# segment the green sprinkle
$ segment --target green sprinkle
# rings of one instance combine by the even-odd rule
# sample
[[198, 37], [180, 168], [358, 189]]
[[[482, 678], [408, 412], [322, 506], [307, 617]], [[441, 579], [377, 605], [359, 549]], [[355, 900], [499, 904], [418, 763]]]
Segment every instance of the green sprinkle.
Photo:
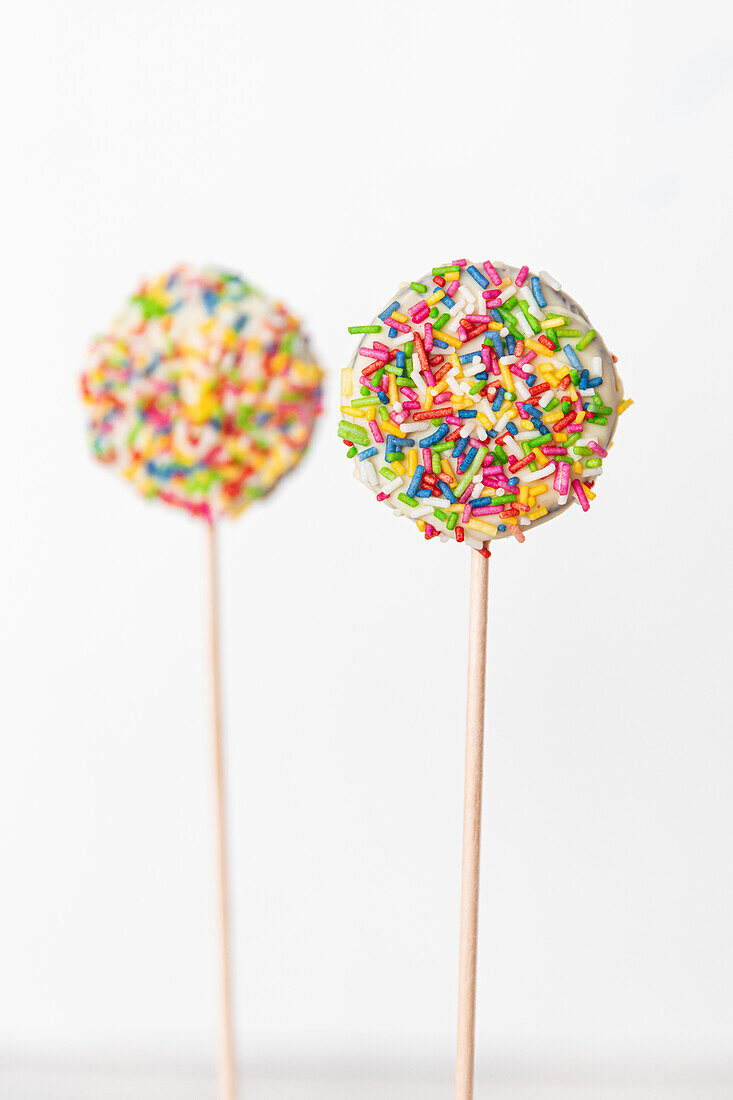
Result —
[[429, 315], [432, 319], [437, 318], [439, 311], [437, 306], [431, 306]]
[[436, 475], [440, 475], [441, 471], [440, 458], [438, 454], [437, 455], [433, 449], [432, 458], [432, 472]]
[[357, 447], [353, 446], [346, 451], [347, 458], [351, 458], [355, 457], [358, 452]]
[[402, 375], [402, 368], [397, 366], [395, 363], [390, 362], [390, 363], [385, 364], [384, 370], [391, 374], [398, 376], [398, 377]]
[[385, 454], [385, 460], [389, 462], [394, 462], [401, 461], [403, 457], [401, 451], [395, 451]]
[[562, 320], [566, 325], [568, 322], [568, 317], [564, 315], [556, 314], [558, 313], [547, 312], [545, 317], [549, 320]]
[[444, 522], [447, 517], [447, 513], [442, 509], [436, 508], [433, 513], [435, 517], [439, 520]]
[[569, 371], [572, 382], [574, 386], [579, 386], [579, 377], [577, 369], [575, 367], [571, 367]]
[[399, 378], [399, 382], [400, 386], [415, 389], [417, 388], [416, 383], [410, 378], [404, 376]]
[[519, 303], [515, 294], [504, 303], [504, 308], [510, 310], [514, 309]]
[[535, 460], [534, 460], [528, 465], [527, 469], [531, 472], [536, 472], [538, 468]]
[[474, 383], [469, 389], [469, 394], [473, 395], [479, 392], [486, 385], [486, 381], [480, 380]]
[[430, 420], [430, 424], [435, 427], [437, 427], [441, 425], [443, 421], [442, 418], [433, 418]]
[[505, 494], [507, 495], [497, 496], [493, 497], [491, 501], [492, 505], [498, 505], [502, 504], [515, 502], [518, 498], [516, 494]]
[[364, 385], [360, 387], [360, 392], [362, 396], [368, 396], [370, 393], [370, 389], [366, 386]]
[[389, 419], [389, 415], [385, 407], [380, 403], [377, 407], [377, 413], [378, 419], [383, 422]]
[[580, 330], [568, 327], [554, 329], [554, 334], [560, 337], [570, 337], [574, 338], [581, 335]]
[[374, 404], [379, 400], [376, 396], [371, 395], [352, 400], [351, 407], [356, 408], [364, 408]]
[[589, 456], [593, 455], [593, 451], [589, 447], [583, 446], [574, 446], [573, 449], [573, 453], [579, 456]]
[[571, 403], [569, 399], [564, 399], [561, 403], [561, 410], [566, 416], [570, 411], [571, 407]]
[[373, 384], [378, 387], [382, 379], [385, 372], [385, 367], [380, 367], [375, 373], [372, 377]]
[[434, 331], [439, 331], [447, 324], [450, 319], [450, 314], [444, 313], [437, 319], [433, 325]]
[[501, 445], [497, 444], [494, 450], [494, 454], [499, 460], [501, 465], [504, 465], [508, 461], [508, 457], [505, 451]]
[[586, 468], [599, 468], [602, 464], [602, 459], [597, 456], [589, 459], [585, 463]]
[[379, 471], [380, 474], [390, 480], [396, 480], [397, 474], [387, 466], [383, 466]]
[[417, 506], [417, 501], [403, 493], [399, 493], [397, 499], [413, 508]]
[[449, 442], [443, 441], [433, 446], [433, 452], [439, 454], [447, 450], [452, 450], [455, 446], [455, 441]]
[[539, 323], [532, 313], [530, 312], [528, 303], [523, 300], [519, 300], [519, 306], [532, 329], [533, 333], [538, 334], [541, 332], [541, 327]]
[[349, 422], [345, 420], [341, 420], [338, 429], [338, 436], [355, 444], [364, 446], [368, 445], [370, 441], [368, 433], [364, 427]]
[[458, 276], [460, 269], [454, 265], [452, 266], [446, 266], [434, 268], [432, 270], [432, 275], [445, 275], [449, 273], [454, 273]]
[[456, 486], [452, 490], [455, 497], [459, 498], [463, 493], [471, 482], [475, 475], [481, 467], [483, 460], [488, 453], [488, 447], [480, 447], [477, 452], [468, 469]]
[[427, 287], [425, 284], [417, 282], [411, 282], [410, 286], [412, 290], [418, 293], [424, 293], [427, 291]]
[[458, 512], [450, 512], [448, 516], [446, 523], [446, 528], [451, 531], [454, 529], [457, 524], [458, 520]]
[[595, 406], [593, 411], [602, 415], [608, 416], [612, 414], [613, 409], [600, 403]]
[[382, 332], [382, 326], [373, 324], [371, 325], [357, 325], [348, 327], [348, 332], [351, 334], [376, 334]]
[[590, 329], [576, 344], [576, 349], [581, 351], [585, 349], [594, 338], [597, 332], [593, 329]]
[[414, 341], [411, 340], [403, 345], [403, 350], [405, 354], [407, 360], [412, 358], [414, 349]]
[[545, 407], [544, 405], [544, 411], [546, 412], [550, 411], [558, 406], [559, 402], [557, 397], [553, 396], [550, 402], [549, 401]]
[[543, 444], [551, 442], [552, 438], [552, 433], [546, 433], [535, 438], [529, 441], [530, 447], [532, 449]]

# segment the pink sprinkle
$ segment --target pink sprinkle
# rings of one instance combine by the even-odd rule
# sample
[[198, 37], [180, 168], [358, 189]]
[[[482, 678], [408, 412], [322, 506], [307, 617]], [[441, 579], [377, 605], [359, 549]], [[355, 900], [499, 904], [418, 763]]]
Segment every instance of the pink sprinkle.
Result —
[[529, 270], [527, 266], [523, 266], [518, 273], [515, 281], [515, 285], [521, 288], [524, 284], [526, 280]]
[[567, 495], [569, 484], [569, 477], [570, 473], [569, 466], [565, 463], [557, 463], [553, 485], [554, 490], [561, 496]]
[[408, 333], [411, 331], [411, 327], [407, 324], [390, 317], [387, 322], [389, 326], [403, 333]]
[[422, 371], [422, 375], [425, 380], [427, 385], [431, 387], [435, 387], [437, 383], [433, 374], [431, 370], [427, 369]]
[[389, 351], [388, 346], [378, 341], [374, 340], [373, 345], [374, 347], [385, 351]]
[[455, 416], [448, 416], [444, 418], [445, 423], [454, 426], [462, 426], [463, 420]]
[[420, 406], [419, 402], [412, 400], [407, 400], [403, 402], [403, 408], [411, 410], [419, 410], [421, 406]]
[[482, 344], [480, 349], [482, 365], [484, 365], [487, 369], [491, 369], [492, 366], [490, 350], [489, 348]]
[[518, 377], [522, 379], [526, 379], [530, 376], [517, 364], [513, 364], [515, 365], [511, 365], [509, 369], [511, 373]]
[[461, 518], [461, 523], [466, 524], [470, 518], [472, 510], [470, 504], [466, 503], [463, 510]]
[[487, 318], [485, 315], [477, 314], [468, 314], [465, 319], [473, 323], [487, 323]]
[[375, 345], [374, 348], [359, 347], [359, 355], [361, 355], [376, 359], [382, 362], [389, 362], [389, 353], [386, 349], [382, 350]]
[[415, 391], [406, 387], [400, 387], [398, 392], [409, 401], [415, 399]]
[[497, 356], [495, 351], [490, 347], [491, 369], [492, 373], [496, 376], [501, 376], [501, 371]]
[[602, 447], [594, 441], [590, 441], [587, 445], [592, 450], [599, 456], [603, 458], [608, 457], [608, 451]]
[[472, 510], [474, 514], [497, 514], [503, 512], [507, 505], [493, 505], [487, 504], [485, 505], [474, 505]]
[[422, 448], [422, 463], [427, 471], [432, 471], [432, 453], [430, 448]]
[[376, 499], [381, 502], [387, 499], [388, 494], [386, 494], [382, 492], [380, 492], [379, 494], [378, 492]]
[[426, 523], [425, 533], [425, 537], [428, 538], [432, 537], [436, 533], [433, 525]]
[[483, 262], [484, 269], [492, 282], [495, 286], [499, 286], [502, 282], [501, 278], [491, 262], [487, 260]]
[[510, 531], [519, 543], [524, 543], [525, 539], [525, 535], [521, 530], [518, 524], [510, 526]]
[[459, 503], [464, 504], [470, 499], [474, 487], [472, 481], [458, 500]]
[[403, 423], [408, 417], [408, 412], [404, 410], [397, 412], [393, 411], [391, 414], [391, 417], [394, 422], [399, 425]]
[[457, 267], [462, 268], [467, 266], [468, 261], [464, 258], [465, 259], [460, 259], [455, 261], [450, 265], [453, 267]]
[[407, 313], [412, 317], [414, 317], [414, 314], [423, 310], [426, 306], [426, 302], [422, 299], [416, 303], [408, 308]]
[[586, 496], [581, 482], [577, 479], [572, 481], [572, 487], [574, 491], [583, 511], [587, 511], [590, 506], [589, 502]]
[[483, 466], [483, 473], [486, 475], [492, 475], [502, 473], [502, 467], [497, 464], [491, 464], [494, 462], [488, 454], [484, 459], [484, 463], [489, 463]]
[[488, 302], [493, 303], [499, 300], [501, 295], [501, 291], [489, 288], [489, 289], [483, 291], [482, 295]]
[[467, 330], [460, 323], [457, 329], [457, 334], [462, 343], [467, 342], [469, 338]]
[[536, 357], [536, 353], [533, 351], [529, 351], [522, 355], [520, 359], [517, 362], [516, 366], [523, 367], [530, 362]]
[[384, 439], [375, 419], [368, 421], [368, 425], [375, 441], [379, 443], [384, 442]]
[[446, 287], [445, 292], [447, 296], [452, 298], [457, 290], [459, 286], [459, 280], [454, 280]]
[[424, 301], [411, 308], [412, 311], [408, 310], [414, 324], [421, 323], [430, 313], [430, 309]]
[[543, 445], [540, 449], [542, 453], [549, 456], [554, 455], [563, 455], [567, 453], [567, 449], [563, 446], [551, 445]]
[[432, 323], [426, 322], [424, 328], [424, 336], [423, 340], [425, 351], [430, 352], [433, 348], [433, 328]]

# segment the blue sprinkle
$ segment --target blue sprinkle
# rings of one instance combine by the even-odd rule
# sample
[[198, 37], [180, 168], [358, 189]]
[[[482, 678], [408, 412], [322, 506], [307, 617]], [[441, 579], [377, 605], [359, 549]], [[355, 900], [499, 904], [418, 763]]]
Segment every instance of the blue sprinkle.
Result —
[[502, 523], [498, 525], [498, 529], [501, 533], [502, 532], [506, 531], [506, 525]]
[[399, 370], [404, 374], [405, 360], [405, 352], [401, 349], [397, 351], [396, 358], [396, 365]]
[[389, 399], [387, 395], [382, 390], [378, 390], [378, 398], [382, 405], [385, 405], [389, 403]]
[[493, 320], [498, 323], [504, 324], [503, 319], [498, 309], [491, 309], [490, 314]]
[[415, 441], [412, 439], [400, 439], [390, 434], [388, 434], [386, 438], [386, 449], [385, 453], [390, 453], [405, 448], [409, 448], [415, 445]]
[[533, 374], [529, 374], [525, 380], [528, 387], [532, 386], [536, 383], [537, 379], [537, 375]]
[[437, 484], [441, 491], [444, 496], [448, 499], [450, 503], [455, 503], [456, 498], [448, 485], [444, 481], [438, 480]]
[[219, 295], [210, 289], [205, 289], [202, 293], [202, 300], [207, 311], [210, 315], [214, 313], [219, 301]]
[[452, 452], [452, 457], [456, 458], [460, 456], [468, 444], [468, 437], [462, 437], [457, 441], [455, 446]]
[[484, 380], [488, 379], [488, 371], [483, 371], [478, 373], [474, 376], [474, 380]]
[[434, 336], [433, 341], [433, 345], [445, 350], [449, 345], [445, 342], [439, 339]]
[[496, 395], [492, 404], [492, 411], [498, 411], [501, 407], [503, 403], [505, 391], [504, 387], [500, 387], [496, 394]]
[[580, 374], [579, 379], [579, 388], [582, 390], [588, 388], [588, 384], [589, 372], [587, 368], [584, 368]]
[[563, 346], [563, 351], [571, 365], [579, 372], [583, 369], [580, 361], [572, 345], [567, 344]]
[[509, 333], [506, 338], [507, 351], [509, 355], [514, 355], [516, 344], [516, 340], [514, 336]]
[[480, 353], [476, 351], [472, 353], [466, 354], [459, 357], [459, 362], [462, 364], [472, 363], [475, 358], [480, 358]]
[[425, 448], [430, 447], [442, 440], [450, 432], [450, 425], [443, 423], [430, 435], [420, 440], [419, 444], [421, 448]]
[[484, 289], [488, 288], [489, 284], [487, 279], [484, 276], [474, 265], [467, 266], [467, 273]]
[[426, 468], [422, 465], [418, 465], [407, 489], [406, 490], [406, 495], [410, 497], [414, 497], [419, 489], [422, 478]]
[[458, 417], [462, 419], [468, 419], [475, 418], [477, 415], [476, 411], [472, 410], [465, 409], [458, 412]]
[[446, 304], [452, 309], [455, 305], [455, 300], [451, 298], [447, 295], [444, 296], [440, 303], [441, 305]]
[[400, 302], [395, 300], [392, 304], [381, 313], [379, 315], [380, 319], [385, 323], [395, 310], [399, 310]]
[[542, 291], [540, 280], [537, 276], [532, 276], [531, 281], [531, 290], [537, 304], [540, 308], [546, 308], [547, 304]]
[[472, 446], [468, 448], [458, 464], [458, 471], [461, 473], [465, 473], [477, 453], [477, 448]]
[[589, 389], [594, 388], [602, 384], [603, 378], [599, 376], [588, 380], [587, 386], [583, 388]]
[[423, 498], [428, 498], [432, 496], [432, 490], [428, 489], [420, 489], [416, 491], [415, 496]]
[[247, 315], [241, 315], [235, 319], [231, 326], [238, 334], [242, 330], [248, 319]]
[[519, 477], [514, 477], [509, 479], [508, 480], [508, 485], [513, 487], [517, 485], [519, 481]]
[[375, 455], [378, 453], [378, 449], [375, 447], [371, 447], [358, 454], [359, 461], [362, 461]]
[[504, 350], [502, 342], [498, 332], [492, 332], [491, 335], [492, 342], [497, 355], [500, 358], [504, 356]]
[[399, 331], [393, 328], [389, 328], [389, 334], [388, 332], [389, 338], [393, 339], [397, 337], [398, 332]]
[[508, 430], [510, 434], [514, 436], [518, 434], [518, 430], [519, 430], [513, 421], [509, 421], [506, 426], [506, 430]]
[[498, 437], [498, 432], [494, 431], [496, 430], [491, 429], [487, 433], [490, 439], [495, 439]]

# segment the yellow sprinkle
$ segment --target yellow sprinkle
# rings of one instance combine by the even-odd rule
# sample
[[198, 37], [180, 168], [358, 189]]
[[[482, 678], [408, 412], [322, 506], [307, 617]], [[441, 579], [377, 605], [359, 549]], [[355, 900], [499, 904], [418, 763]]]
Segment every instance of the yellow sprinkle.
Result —
[[512, 284], [511, 278], [505, 276], [502, 280], [497, 289], [500, 291]]
[[488, 324], [488, 331], [500, 331], [504, 327], [502, 323], [491, 320]]
[[394, 405], [398, 400], [398, 393], [395, 375], [390, 373], [389, 376], [389, 399], [391, 404]]
[[618, 413], [619, 415], [626, 411], [634, 403], [632, 399], [626, 399], [619, 403], [618, 408]]
[[435, 397], [440, 393], [445, 392], [449, 388], [447, 383], [442, 379], [437, 386], [433, 387], [430, 391]]
[[425, 299], [427, 305], [430, 306], [434, 305], [438, 302], [445, 296], [443, 290], [438, 289]]
[[405, 434], [389, 417], [386, 421], [382, 422], [382, 427], [386, 429], [391, 434], [399, 438], [405, 438]]
[[572, 382], [567, 388], [567, 395], [569, 399], [574, 402], [577, 398], [577, 392]]
[[458, 348], [462, 347], [461, 341], [456, 337], [455, 337], [450, 334], [446, 333], [444, 329], [440, 331], [440, 339], [452, 346]]
[[502, 521], [508, 525], [513, 526], [518, 526], [518, 517], [509, 517], [502, 515]]
[[539, 448], [533, 448], [533, 453], [540, 468], [542, 468], [549, 464], [549, 459], [543, 453]]
[[400, 312], [393, 312], [391, 316], [398, 321], [404, 324], [409, 322], [408, 316]]
[[545, 413], [542, 419], [545, 425], [549, 426], [563, 419], [566, 415], [560, 408], [548, 413]]
[[528, 518], [533, 521], [542, 517], [548, 514], [546, 508], [542, 507], [537, 507], [539, 508], [534, 509], [528, 513]]
[[449, 357], [450, 361], [453, 366], [457, 367], [460, 374], [462, 374], [460, 359], [456, 353], [452, 352]]
[[409, 450], [407, 458], [407, 471], [409, 476], [415, 475], [414, 474], [418, 464], [418, 447], [414, 447]]
[[424, 533], [426, 529], [426, 524], [424, 520], [420, 519], [416, 521], [416, 525], [420, 531]]
[[549, 350], [543, 345], [535, 340], [528, 338], [525, 341], [525, 348], [535, 351], [538, 355], [547, 356]]
[[525, 505], [529, 503], [529, 487], [525, 484], [520, 487], [519, 498], [519, 502]]
[[554, 442], [559, 444], [567, 442], [568, 436], [566, 432], [562, 431], [554, 433]]
[[529, 492], [532, 498], [543, 494], [548, 490], [548, 486], [543, 483], [536, 483], [529, 486]]
[[572, 467], [572, 471], [577, 475], [582, 474], [583, 470], [582, 462], [576, 461]]
[[365, 418], [365, 410], [361, 408], [353, 408], [349, 406], [342, 406], [340, 410], [343, 415], [359, 418]]
[[487, 431], [492, 429], [494, 423], [488, 414], [480, 410], [477, 414], [477, 418], [479, 422]]
[[497, 419], [500, 420], [511, 408], [513, 403], [509, 400], [505, 399], [502, 404], [497, 414]]
[[510, 392], [514, 392], [511, 377], [509, 371], [507, 367], [502, 365], [500, 368], [502, 380], [504, 384], [505, 389]]
[[560, 317], [561, 318], [555, 318], [541, 322], [541, 328], [544, 330], [550, 329], [558, 327], [562, 327], [565, 323], [564, 319]]
[[433, 407], [433, 397], [431, 393], [427, 392], [423, 400], [422, 405], [423, 409], [427, 410]]
[[531, 430], [533, 427], [532, 421], [521, 419], [520, 422], [520, 426], [525, 430]]
[[448, 476], [452, 482], [453, 479], [453, 472], [450, 465], [449, 461], [447, 459], [443, 458], [440, 463], [443, 474]]
[[596, 494], [586, 485], [583, 486], [584, 491], [589, 500], [593, 500], [596, 498]]
[[466, 527], [484, 532], [489, 535], [494, 536], [498, 534], [498, 528], [494, 525], [472, 517], [466, 525]]
[[404, 464], [402, 461], [395, 459], [391, 463], [393, 469], [401, 475], [404, 475], [406, 471]]

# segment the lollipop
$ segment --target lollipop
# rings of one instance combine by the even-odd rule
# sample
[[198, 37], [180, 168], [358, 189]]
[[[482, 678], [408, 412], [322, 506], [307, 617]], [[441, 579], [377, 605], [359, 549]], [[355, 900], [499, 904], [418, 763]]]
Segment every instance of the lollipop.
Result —
[[226, 515], [235, 516], [264, 495], [302, 459], [321, 407], [321, 372], [298, 321], [281, 305], [271, 301], [237, 275], [212, 266], [199, 270], [183, 265], [141, 285], [105, 333], [92, 343], [82, 378], [82, 396], [90, 414], [89, 435], [95, 459], [120, 471], [144, 496], [159, 499], [205, 520], [208, 533], [212, 686], [212, 744], [215, 786], [217, 888], [219, 897], [221, 1008], [220, 1096], [232, 1100], [236, 1093], [229, 942], [224, 770], [222, 748], [216, 521]]
[[502, 263], [458, 261], [402, 286], [370, 325], [350, 326], [349, 332], [364, 334], [350, 365], [342, 373], [342, 417], [338, 432], [347, 445], [358, 478], [399, 515], [412, 519], [428, 539], [439, 536], [482, 550], [490, 540], [511, 535], [523, 543], [526, 529], [539, 525], [576, 503], [587, 511], [624, 403], [613, 357], [579, 305], [545, 272], [540, 277]]
[[210, 520], [240, 513], [254, 500], [267, 494], [281, 477], [299, 462], [309, 441], [320, 405], [321, 373], [297, 320], [282, 305], [272, 302], [236, 275], [217, 268], [179, 268], [141, 285], [107, 331], [92, 343], [82, 381], [83, 398], [89, 409], [91, 446], [95, 458], [118, 469], [145, 496], [158, 498]]
[[470, 1100], [473, 1095], [477, 949], [489, 542], [510, 536], [524, 543], [525, 532], [577, 504], [587, 512], [612, 441], [619, 415], [628, 407], [612, 356], [580, 306], [548, 275], [499, 263], [459, 260], [401, 287], [371, 324], [350, 326], [349, 332], [363, 336], [349, 366], [342, 373], [342, 416], [338, 431], [353, 462], [355, 476], [397, 515], [411, 519], [427, 539], [454, 540], [478, 551], [471, 556], [471, 580], [460, 939], [456, 1100]]

